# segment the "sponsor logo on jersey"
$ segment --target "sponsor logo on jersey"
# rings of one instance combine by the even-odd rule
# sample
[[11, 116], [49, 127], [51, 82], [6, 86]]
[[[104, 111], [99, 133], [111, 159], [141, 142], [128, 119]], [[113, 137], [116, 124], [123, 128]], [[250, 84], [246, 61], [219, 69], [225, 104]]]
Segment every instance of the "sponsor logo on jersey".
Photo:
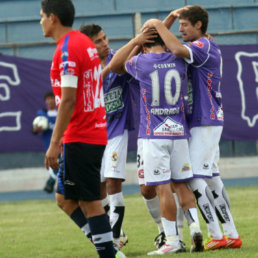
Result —
[[118, 160], [118, 156], [117, 152], [113, 152], [112, 156], [111, 160], [112, 158], [112, 161], [117, 161]]
[[64, 67], [67, 65], [71, 67], [76, 67], [76, 63], [72, 61], [66, 61], [62, 62], [59, 66], [60, 70], [63, 66]]
[[153, 171], [154, 175], [160, 175], [160, 171], [157, 169], [156, 169]]
[[209, 168], [209, 164], [208, 163], [204, 163], [203, 165], [203, 169], [208, 170]]
[[183, 136], [185, 133], [184, 127], [181, 123], [174, 121], [172, 118], [168, 117], [153, 130], [154, 136]]
[[124, 106], [124, 105], [122, 97], [122, 89], [119, 85], [118, 87], [112, 89], [104, 95], [104, 99], [105, 105], [106, 113], [111, 113], [118, 110], [122, 109]]
[[66, 51], [65, 51], [61, 53], [61, 58], [68, 57], [69, 55], [70, 54]]
[[221, 108], [220, 106], [217, 112], [217, 119], [220, 121], [224, 121], [224, 114], [222, 106]]
[[141, 168], [138, 172], [138, 177], [142, 179], [144, 178], [144, 170], [142, 169]]
[[95, 123], [95, 128], [101, 128], [106, 127], [106, 122], [102, 123]]
[[200, 48], [202, 48], [204, 44], [200, 41], [198, 40], [191, 43], [192, 44]]
[[98, 53], [96, 48], [92, 48], [90, 47], [86, 49], [88, 50], [87, 51], [89, 56], [91, 60], [95, 60], [93, 59], [98, 58]]
[[190, 170], [190, 166], [189, 163], [185, 163], [182, 168], [181, 171], [182, 172], [186, 172]]

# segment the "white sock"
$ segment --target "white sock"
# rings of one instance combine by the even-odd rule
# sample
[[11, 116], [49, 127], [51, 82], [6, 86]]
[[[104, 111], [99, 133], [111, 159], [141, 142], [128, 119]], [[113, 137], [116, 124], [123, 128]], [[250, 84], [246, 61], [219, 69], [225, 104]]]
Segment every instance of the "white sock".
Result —
[[207, 182], [213, 194], [214, 200], [214, 204], [216, 208], [220, 215], [220, 221], [221, 221], [224, 232], [224, 234], [232, 238], [238, 238], [238, 233], [234, 223], [230, 208], [229, 199], [226, 190], [222, 181], [220, 177], [216, 176], [211, 179], [207, 179]]
[[176, 203], [177, 209], [177, 225], [179, 237], [180, 240], [183, 241], [183, 237], [184, 223], [184, 212], [179, 202], [178, 197], [176, 193], [173, 193], [174, 198]]
[[161, 219], [163, 226], [166, 237], [166, 243], [169, 244], [176, 244], [177, 246], [179, 239], [179, 235], [178, 237], [177, 230], [176, 221], [170, 221], [163, 217]]
[[223, 236], [216, 213], [214, 207], [212, 194], [205, 180], [201, 178], [196, 178], [189, 182], [189, 186], [190, 186], [195, 195], [198, 206], [202, 212], [202, 216], [203, 216], [206, 223], [208, 229], [208, 233], [212, 238], [217, 239], [221, 239]]
[[159, 233], [164, 232], [164, 229], [162, 224], [161, 219], [160, 205], [158, 196], [157, 196], [152, 199], [150, 199], [148, 200], [143, 197], [144, 200], [149, 213], [154, 221], [157, 225], [158, 227]]
[[120, 236], [121, 229], [123, 220], [125, 207], [124, 202], [124, 200], [122, 192], [120, 192], [118, 193], [109, 195], [110, 203], [110, 222], [113, 233], [113, 237], [115, 238], [119, 238]]

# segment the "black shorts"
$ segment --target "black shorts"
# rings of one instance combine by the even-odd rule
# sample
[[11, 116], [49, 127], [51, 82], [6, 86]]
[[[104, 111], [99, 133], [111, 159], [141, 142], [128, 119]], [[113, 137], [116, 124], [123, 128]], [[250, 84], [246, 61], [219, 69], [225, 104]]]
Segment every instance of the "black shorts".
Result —
[[95, 145], [76, 142], [74, 143], [70, 143], [64, 144], [63, 163], [63, 173], [61, 170], [58, 179], [58, 192], [64, 194], [65, 199], [88, 201], [101, 200], [100, 193], [100, 170], [102, 159], [103, 154], [105, 149], [105, 145]]

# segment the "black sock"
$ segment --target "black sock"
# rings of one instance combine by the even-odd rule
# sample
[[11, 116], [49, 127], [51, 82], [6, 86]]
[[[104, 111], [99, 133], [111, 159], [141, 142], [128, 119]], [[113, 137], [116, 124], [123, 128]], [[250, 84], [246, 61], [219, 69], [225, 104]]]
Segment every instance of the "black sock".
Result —
[[85, 230], [85, 228], [87, 228], [88, 221], [81, 209], [79, 206], [71, 215], [70, 217], [80, 229], [82, 229], [85, 234], [89, 239], [92, 243], [92, 236], [90, 230]]
[[101, 215], [89, 218], [88, 217], [88, 221], [92, 235], [93, 242], [95, 246], [100, 258], [115, 258], [115, 254], [116, 252], [113, 246], [113, 240], [111, 228], [107, 214], [103, 214]]

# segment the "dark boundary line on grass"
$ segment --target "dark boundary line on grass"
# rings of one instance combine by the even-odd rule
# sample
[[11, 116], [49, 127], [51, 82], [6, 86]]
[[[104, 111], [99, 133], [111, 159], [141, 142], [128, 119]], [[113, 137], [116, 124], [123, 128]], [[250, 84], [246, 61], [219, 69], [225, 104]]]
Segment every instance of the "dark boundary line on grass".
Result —
[[[42, 190], [34, 190], [32, 191], [26, 191], [6, 192], [0, 193], [0, 202], [22, 201], [29, 200], [55, 200], [55, 193], [48, 194]], [[247, 178], [241, 178], [227, 179], [223, 179], [223, 181], [226, 187], [246, 186], [257, 185], [258, 185], [258, 177], [251, 177]], [[125, 195], [127, 194], [131, 194], [140, 193], [139, 186], [137, 185], [124, 185], [123, 187], [123, 191]]]

